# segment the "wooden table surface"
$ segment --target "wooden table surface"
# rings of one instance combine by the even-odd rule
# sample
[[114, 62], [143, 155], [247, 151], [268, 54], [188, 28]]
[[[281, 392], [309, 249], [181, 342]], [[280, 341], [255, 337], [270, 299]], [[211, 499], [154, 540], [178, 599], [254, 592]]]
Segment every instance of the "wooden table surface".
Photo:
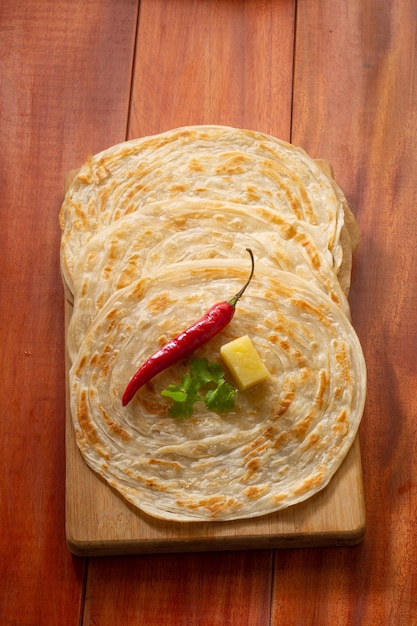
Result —
[[[0, 154], [1, 279], [0, 286], [1, 362], [0, 407], [1, 555], [0, 623], [4, 626], [84, 625], [331, 626], [409, 626], [417, 623], [417, 355], [417, 0], [349, 0], [2, 0], [0, 4]], [[359, 222], [362, 238], [355, 260], [351, 298], [353, 321], [362, 343], [368, 367], [368, 400], [360, 430], [367, 523], [364, 541], [356, 547], [248, 551], [86, 558], [72, 556], [65, 543], [65, 439], [64, 302], [58, 262], [60, 231], [57, 223], [65, 172], [78, 166], [89, 155], [125, 139], [155, 133], [184, 124], [216, 123], [258, 129], [303, 146], [312, 157], [328, 158]]]

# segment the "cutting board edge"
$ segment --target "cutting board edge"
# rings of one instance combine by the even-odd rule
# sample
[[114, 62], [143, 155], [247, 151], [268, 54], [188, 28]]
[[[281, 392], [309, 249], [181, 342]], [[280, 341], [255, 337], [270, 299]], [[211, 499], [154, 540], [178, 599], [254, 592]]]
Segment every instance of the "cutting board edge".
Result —
[[236, 551], [243, 550], [312, 548], [329, 547], [348, 547], [360, 544], [364, 539], [366, 532], [366, 521], [364, 516], [361, 524], [349, 530], [340, 531], [307, 533], [296, 536], [290, 532], [286, 534], [242, 537], [219, 537], [185, 541], [180, 541], [175, 539], [142, 541], [132, 540], [96, 541], [79, 538], [66, 529], [66, 540], [69, 551], [76, 556], [89, 557], [171, 553]]

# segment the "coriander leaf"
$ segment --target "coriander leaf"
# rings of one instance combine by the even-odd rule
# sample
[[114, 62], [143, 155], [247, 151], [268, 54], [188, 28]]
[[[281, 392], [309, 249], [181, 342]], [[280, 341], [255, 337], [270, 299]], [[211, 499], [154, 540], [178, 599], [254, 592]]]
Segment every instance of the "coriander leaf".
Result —
[[212, 382], [217, 383], [224, 375], [224, 371], [220, 363], [216, 362], [209, 362], [207, 358], [195, 358], [191, 363], [190, 367], [190, 371], [192, 376], [198, 378], [201, 384], [208, 384]]
[[164, 390], [160, 393], [164, 396], [169, 397], [175, 400], [180, 402], [184, 402], [189, 396], [195, 396], [199, 399], [198, 392], [200, 384], [198, 380], [192, 377], [188, 374], [185, 374], [178, 385], [169, 385], [167, 390]]
[[175, 418], [187, 418], [191, 417], [193, 410], [193, 404], [188, 401], [184, 403], [174, 402], [172, 406], [170, 407], [169, 412], [170, 415]]
[[178, 390], [176, 386], [172, 385], [169, 385], [168, 389], [161, 392], [161, 395], [168, 397], [176, 402], [184, 403], [187, 399], [187, 395], [186, 391]]
[[173, 404], [170, 409], [170, 414], [175, 417], [189, 417], [192, 413], [193, 407], [196, 402], [202, 400], [198, 392], [200, 385], [199, 381], [188, 374], [184, 375], [180, 384], [176, 385], [169, 385], [167, 389], [162, 391], [160, 394], [173, 400]]
[[227, 382], [222, 378], [218, 383], [217, 387], [208, 391], [205, 396], [205, 404], [209, 410], [216, 410], [220, 412], [225, 412], [231, 410], [234, 406], [235, 402], [236, 392], [232, 385]]
[[194, 358], [190, 364], [190, 370], [189, 374], [184, 375], [179, 385], [169, 385], [168, 388], [161, 392], [162, 395], [171, 399], [173, 403], [169, 410], [169, 414], [174, 417], [183, 418], [192, 416], [194, 404], [200, 401], [205, 403], [208, 409], [222, 413], [230, 410], [234, 407], [235, 399], [237, 392], [232, 385], [225, 381], [224, 376], [224, 371], [220, 363], [216, 362], [210, 362], [205, 358]]

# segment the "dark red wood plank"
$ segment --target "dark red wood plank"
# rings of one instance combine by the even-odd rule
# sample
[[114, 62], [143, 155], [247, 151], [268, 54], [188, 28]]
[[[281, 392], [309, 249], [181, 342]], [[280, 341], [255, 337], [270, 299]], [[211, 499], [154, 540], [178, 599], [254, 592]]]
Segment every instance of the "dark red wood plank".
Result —
[[277, 3], [273, 0], [236, 0], [232, 1], [202, 0], [176, 0], [172, 2], [161, 0], [142, 0], [141, 5], [129, 136], [142, 136], [189, 124], [223, 124], [254, 129], [271, 133], [283, 139], [288, 139], [290, 130], [293, 42], [295, 2], [291, 0]]
[[213, 626], [217, 625], [262, 626], [269, 623], [270, 613], [270, 596], [272, 565], [272, 555], [271, 551], [243, 552], [160, 555], [135, 557], [91, 559], [86, 596], [84, 623], [117, 626], [125, 626], [129, 624], [145, 624], [149, 626], [177, 626], [184, 625]]
[[417, 507], [417, 459], [416, 455], [417, 423], [416, 368], [417, 320], [415, 309], [417, 298], [417, 213], [417, 108], [416, 59], [417, 55], [416, 2], [409, 0], [399, 3], [388, 3], [375, 0], [341, 3], [309, 1], [298, 3], [292, 140], [305, 146], [313, 155], [329, 159], [359, 221], [362, 237], [355, 261], [351, 299], [353, 320], [363, 345], [368, 367], [368, 401], [360, 431], [367, 515], [367, 533], [362, 546], [344, 550], [306, 551], [283, 555], [276, 560], [273, 607], [274, 624], [323, 626], [377, 624], [401, 626], [417, 624], [417, 536], [415, 523]]
[[64, 431], [65, 426], [64, 375], [63, 292], [59, 271], [59, 239], [58, 212], [62, 200], [64, 173], [84, 160], [88, 154], [125, 138], [137, 11], [136, 0], [126, 0], [122, 3], [36, 0], [4, 0], [0, 7], [1, 111], [1, 142], [0, 315], [2, 334], [0, 361], [2, 380], [0, 391], [1, 418], [0, 422], [1, 546], [0, 575], [2, 587], [0, 605], [0, 623], [4, 625], [78, 624], [83, 582], [83, 561], [72, 558], [65, 544], [64, 486], [65, 482]]

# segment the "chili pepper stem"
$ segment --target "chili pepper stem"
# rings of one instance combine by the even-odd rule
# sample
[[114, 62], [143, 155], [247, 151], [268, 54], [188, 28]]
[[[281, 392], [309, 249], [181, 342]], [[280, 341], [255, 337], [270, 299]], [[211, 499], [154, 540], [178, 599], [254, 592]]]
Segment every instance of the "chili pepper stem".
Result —
[[254, 256], [252, 251], [250, 248], [246, 248], [246, 249], [249, 254], [251, 258], [251, 263], [252, 265], [250, 274], [245, 284], [244, 285], [236, 295], [230, 300], [229, 299], [229, 304], [234, 307], [235, 307], [238, 301], [242, 296], [249, 284], [252, 278], [254, 271]]

